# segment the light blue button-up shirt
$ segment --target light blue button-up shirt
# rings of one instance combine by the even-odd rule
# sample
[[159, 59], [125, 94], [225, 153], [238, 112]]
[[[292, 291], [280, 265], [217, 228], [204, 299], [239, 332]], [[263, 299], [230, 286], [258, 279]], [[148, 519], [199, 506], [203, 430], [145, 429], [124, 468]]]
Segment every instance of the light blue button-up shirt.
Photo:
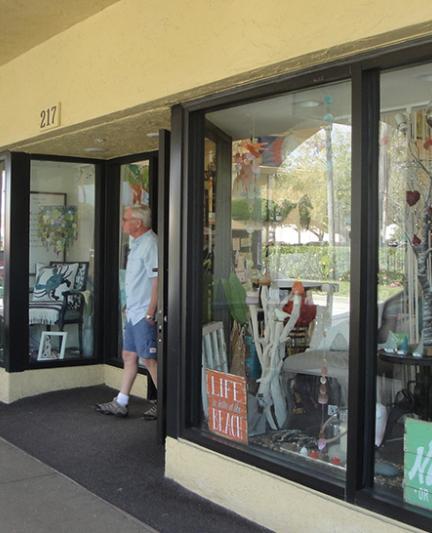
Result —
[[149, 303], [151, 299], [152, 281], [159, 274], [152, 270], [158, 267], [158, 259], [157, 236], [151, 229], [140, 236], [131, 240], [130, 251], [127, 262], [125, 281], [126, 305], [126, 312], [127, 318], [134, 325], [146, 316]]

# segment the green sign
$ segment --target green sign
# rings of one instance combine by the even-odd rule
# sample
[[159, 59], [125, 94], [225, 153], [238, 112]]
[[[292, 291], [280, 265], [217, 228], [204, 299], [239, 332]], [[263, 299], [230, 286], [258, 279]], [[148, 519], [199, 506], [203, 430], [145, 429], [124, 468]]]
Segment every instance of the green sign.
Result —
[[432, 423], [415, 419], [407, 418], [405, 424], [404, 461], [404, 500], [410, 504], [432, 510]]

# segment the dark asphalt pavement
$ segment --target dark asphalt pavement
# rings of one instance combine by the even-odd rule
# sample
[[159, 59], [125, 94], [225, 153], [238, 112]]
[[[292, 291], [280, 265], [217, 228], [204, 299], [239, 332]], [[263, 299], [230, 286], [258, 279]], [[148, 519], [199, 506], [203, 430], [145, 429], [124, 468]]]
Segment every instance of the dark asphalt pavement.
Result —
[[184, 489], [177, 484], [164, 478], [164, 449], [156, 440], [156, 422], [146, 422], [140, 417], [147, 402], [136, 398], [132, 398], [129, 417], [124, 419], [101, 415], [95, 412], [94, 404], [112, 399], [114, 391], [104, 386], [98, 386], [51, 393], [21, 400], [10, 405], [0, 404], [0, 436], [41, 461], [69, 477], [96, 495], [148, 525], [161, 532], [190, 533], [196, 532], [205, 533], [246, 533], [263, 532], [267, 530]]

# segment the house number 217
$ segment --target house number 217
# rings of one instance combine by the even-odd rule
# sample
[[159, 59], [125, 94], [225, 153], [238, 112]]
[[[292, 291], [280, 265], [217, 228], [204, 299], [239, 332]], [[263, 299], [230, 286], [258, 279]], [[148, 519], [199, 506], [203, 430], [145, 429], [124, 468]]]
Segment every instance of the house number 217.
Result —
[[40, 129], [43, 130], [50, 128], [57, 127], [60, 125], [60, 103], [52, 106], [45, 108], [40, 112]]

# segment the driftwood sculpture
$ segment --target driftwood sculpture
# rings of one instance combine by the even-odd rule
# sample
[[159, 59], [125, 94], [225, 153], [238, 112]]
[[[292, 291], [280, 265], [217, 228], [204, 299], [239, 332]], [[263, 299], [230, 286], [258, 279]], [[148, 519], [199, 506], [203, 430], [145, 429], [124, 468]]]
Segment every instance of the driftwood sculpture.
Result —
[[[281, 428], [287, 419], [287, 410], [286, 399], [280, 379], [280, 373], [282, 368], [285, 352], [284, 347], [289, 338], [289, 334], [294, 327], [300, 315], [302, 295], [294, 292], [289, 297], [293, 299], [293, 308], [291, 314], [284, 313], [281, 308], [287, 303], [288, 298], [281, 302], [269, 298], [269, 290], [267, 286], [263, 286], [261, 290], [261, 304], [264, 315], [264, 334], [260, 335], [258, 316], [259, 294], [255, 292], [249, 293], [246, 301], [250, 309], [251, 328], [257, 353], [262, 369], [257, 396], [259, 402], [264, 411], [269, 426], [274, 430]], [[274, 416], [272, 411], [273, 406]]]

